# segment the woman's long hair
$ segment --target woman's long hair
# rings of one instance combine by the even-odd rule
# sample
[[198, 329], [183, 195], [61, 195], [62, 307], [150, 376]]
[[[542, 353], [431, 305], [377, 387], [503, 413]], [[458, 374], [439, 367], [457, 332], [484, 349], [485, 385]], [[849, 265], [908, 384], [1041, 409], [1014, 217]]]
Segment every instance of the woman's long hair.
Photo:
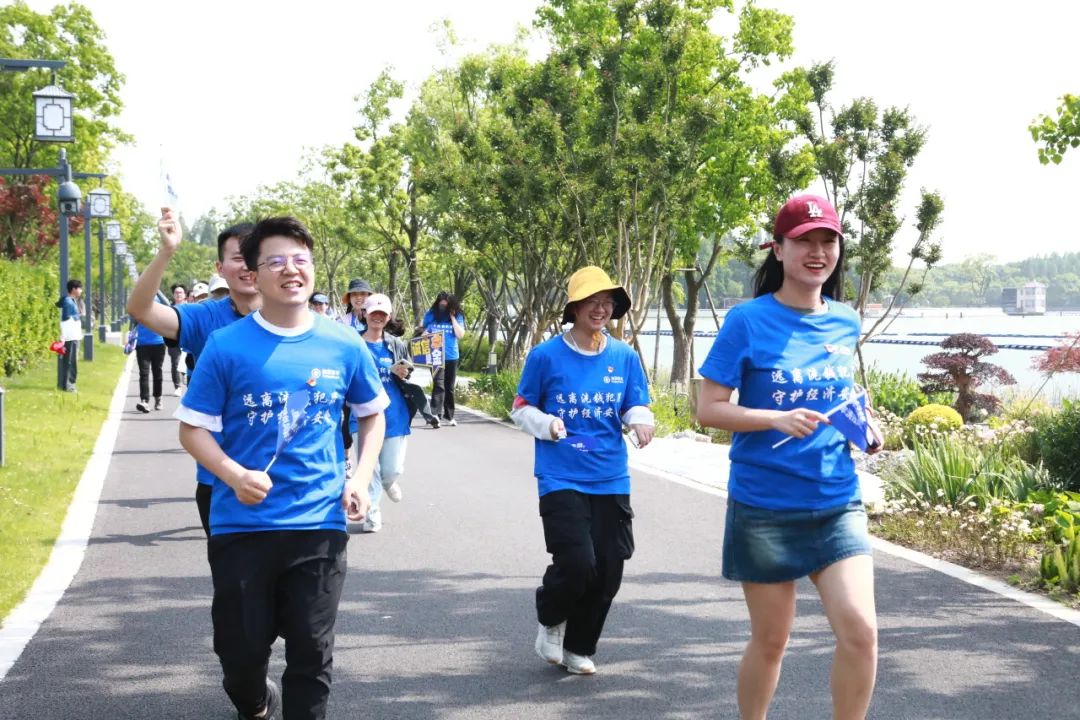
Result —
[[[455, 316], [462, 313], [459, 301], [453, 294], [446, 291], [440, 291], [436, 297], [430, 309], [431, 314], [437, 322], [449, 322], [451, 317]], [[448, 304], [445, 312], [440, 310], [439, 303], [445, 300]]]
[[[757, 270], [753, 278], [753, 294], [755, 298], [776, 292], [782, 286], [784, 278], [783, 264], [777, 258], [771, 248], [763, 263]], [[840, 246], [839, 255], [836, 266], [830, 276], [824, 282], [821, 291], [822, 296], [828, 297], [835, 301], [840, 302], [844, 301], [844, 260], [845, 254], [843, 237], [838, 235]], [[782, 236], [774, 236], [774, 242], [781, 243], [785, 240]]]

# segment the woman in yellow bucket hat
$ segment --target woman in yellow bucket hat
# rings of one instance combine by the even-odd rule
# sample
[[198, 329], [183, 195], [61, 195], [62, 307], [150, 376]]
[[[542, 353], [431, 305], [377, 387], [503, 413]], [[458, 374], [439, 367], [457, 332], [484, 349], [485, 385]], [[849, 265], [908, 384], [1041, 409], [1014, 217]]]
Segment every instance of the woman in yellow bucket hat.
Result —
[[535, 595], [539, 626], [534, 648], [541, 658], [574, 674], [591, 674], [597, 671], [593, 659], [608, 611], [621, 583], [624, 563], [634, 550], [627, 451], [621, 428], [631, 426], [640, 447], [652, 440], [655, 422], [649, 406], [648, 382], [637, 355], [628, 345], [603, 333], [608, 322], [621, 317], [631, 308], [630, 296], [599, 267], [589, 265], [572, 274], [561, 324], [573, 324], [570, 330], [533, 348], [527, 357], [511, 416], [516, 425], [536, 438], [534, 470], [540, 495], [539, 506], [547, 549], [553, 558]]

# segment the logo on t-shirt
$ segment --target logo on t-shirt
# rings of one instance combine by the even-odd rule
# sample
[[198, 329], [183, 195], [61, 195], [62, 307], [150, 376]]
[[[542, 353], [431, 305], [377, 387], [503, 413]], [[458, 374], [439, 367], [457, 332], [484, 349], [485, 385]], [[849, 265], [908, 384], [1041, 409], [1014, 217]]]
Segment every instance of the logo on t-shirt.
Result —
[[306, 383], [313, 388], [320, 378], [324, 378], [328, 380], [340, 380], [341, 376], [340, 370], [323, 368], [313, 368], [309, 379]]

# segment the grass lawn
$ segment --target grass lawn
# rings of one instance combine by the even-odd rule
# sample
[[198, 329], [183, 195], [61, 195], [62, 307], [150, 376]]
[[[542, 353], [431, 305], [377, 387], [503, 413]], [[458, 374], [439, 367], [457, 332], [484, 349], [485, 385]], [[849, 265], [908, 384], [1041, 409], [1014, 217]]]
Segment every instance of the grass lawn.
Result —
[[19, 376], [0, 379], [0, 383], [5, 389], [5, 466], [0, 468], [0, 619], [4, 618], [23, 598], [49, 557], [75, 488], [82, 474], [107, 414], [108, 407], [125, 360], [120, 347], [95, 343], [95, 362], [84, 362], [80, 356], [78, 370], [78, 393], [66, 393], [56, 389], [57, 370], [55, 360], [46, 362]]

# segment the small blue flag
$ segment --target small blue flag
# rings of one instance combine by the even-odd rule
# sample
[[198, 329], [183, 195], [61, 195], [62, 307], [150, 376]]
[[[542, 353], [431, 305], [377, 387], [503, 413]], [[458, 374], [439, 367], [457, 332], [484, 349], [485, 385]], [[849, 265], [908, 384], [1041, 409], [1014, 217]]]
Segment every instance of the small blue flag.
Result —
[[830, 424], [850, 442], [864, 452], [875, 443], [875, 436], [870, 426], [867, 410], [867, 395], [865, 391], [859, 391], [843, 403], [829, 411]]

